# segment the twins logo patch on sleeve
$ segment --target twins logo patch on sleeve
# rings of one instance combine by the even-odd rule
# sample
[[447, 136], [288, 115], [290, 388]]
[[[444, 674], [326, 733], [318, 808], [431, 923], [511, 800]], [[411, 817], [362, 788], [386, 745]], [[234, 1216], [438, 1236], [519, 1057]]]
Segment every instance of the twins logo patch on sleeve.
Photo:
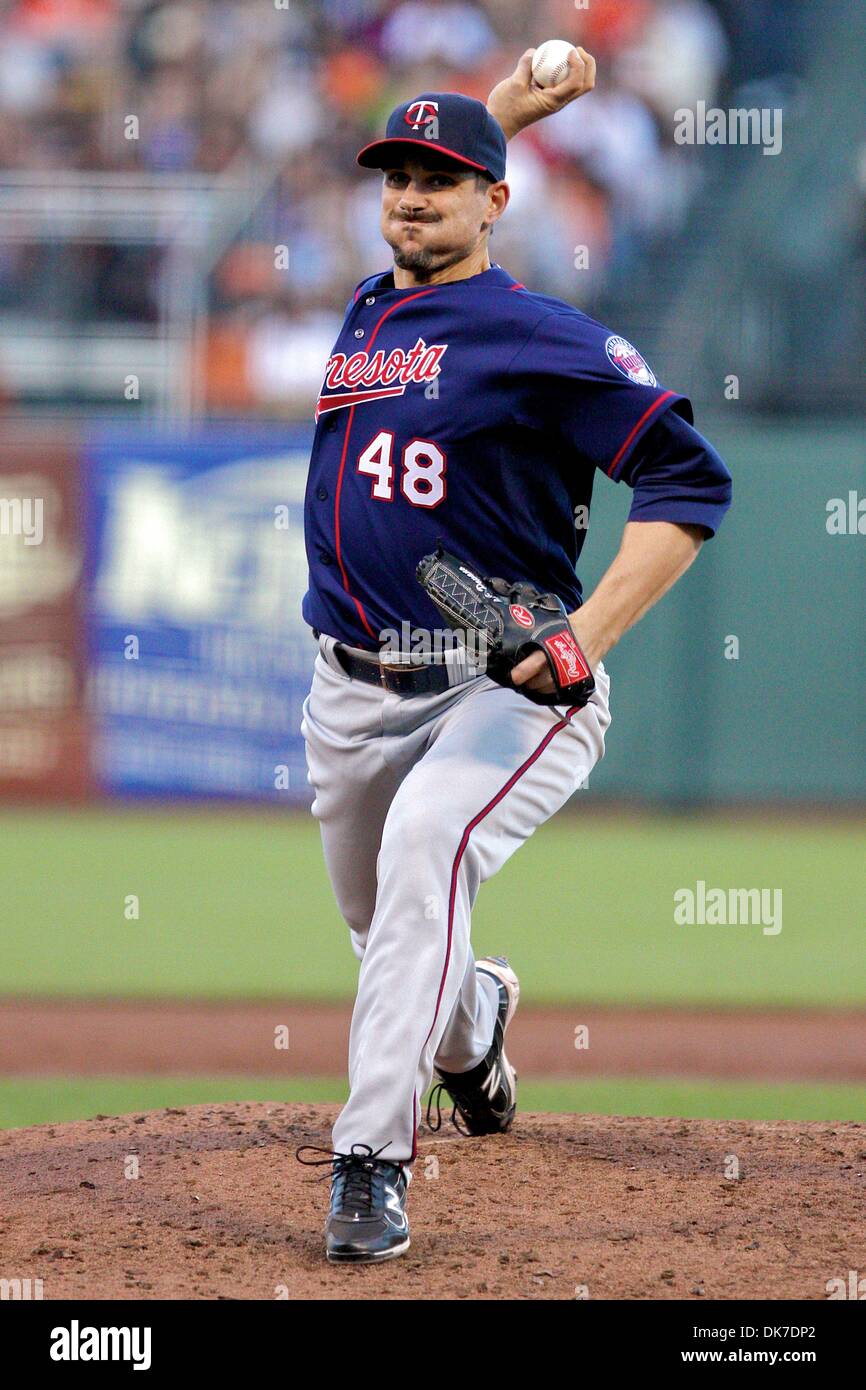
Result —
[[636, 384], [657, 386], [656, 376], [637, 349], [627, 340], [620, 336], [612, 335], [606, 339], [605, 348], [609, 360], [623, 375]]

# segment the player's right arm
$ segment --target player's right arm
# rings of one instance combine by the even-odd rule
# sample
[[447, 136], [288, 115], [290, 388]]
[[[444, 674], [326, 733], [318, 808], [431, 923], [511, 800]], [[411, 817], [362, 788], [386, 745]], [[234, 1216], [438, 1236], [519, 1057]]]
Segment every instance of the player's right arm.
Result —
[[531, 124], [562, 109], [576, 99], [592, 90], [595, 84], [596, 60], [581, 47], [575, 47], [568, 56], [569, 74], [555, 86], [540, 89], [532, 78], [532, 62], [536, 49], [528, 49], [522, 56], [514, 72], [495, 86], [487, 98], [487, 109], [500, 124], [508, 140]]

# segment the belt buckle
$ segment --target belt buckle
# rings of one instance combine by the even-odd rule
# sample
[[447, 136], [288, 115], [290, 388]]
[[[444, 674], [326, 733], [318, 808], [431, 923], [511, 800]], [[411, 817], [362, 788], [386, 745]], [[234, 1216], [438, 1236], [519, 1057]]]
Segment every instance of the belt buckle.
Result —
[[401, 693], [397, 687], [399, 683], [396, 679], [393, 687], [389, 686], [389, 676], [399, 677], [405, 673], [419, 672], [426, 669], [426, 663], [409, 661], [396, 661], [387, 662], [380, 659], [379, 664], [381, 686], [392, 693]]

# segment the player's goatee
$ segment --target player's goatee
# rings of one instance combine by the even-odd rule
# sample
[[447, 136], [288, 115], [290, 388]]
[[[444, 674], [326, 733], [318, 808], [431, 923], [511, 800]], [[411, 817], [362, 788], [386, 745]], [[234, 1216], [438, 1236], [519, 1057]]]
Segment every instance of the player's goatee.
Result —
[[393, 246], [394, 262], [398, 268], [422, 273], [431, 271], [434, 267], [434, 255], [429, 249], [421, 248], [410, 251], [405, 251]]

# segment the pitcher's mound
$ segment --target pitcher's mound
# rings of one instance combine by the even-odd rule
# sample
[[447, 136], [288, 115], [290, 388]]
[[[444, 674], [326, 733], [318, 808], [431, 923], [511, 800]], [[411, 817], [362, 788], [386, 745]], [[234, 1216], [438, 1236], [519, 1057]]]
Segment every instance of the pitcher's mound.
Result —
[[824, 1298], [850, 1270], [866, 1270], [862, 1215], [866, 1137], [863, 1125], [766, 1124], [521, 1114], [511, 1135], [480, 1139], [422, 1132], [409, 1202], [413, 1247], [400, 1259], [374, 1267], [329, 1267], [322, 1255], [322, 1230], [327, 1200], [327, 1169], [303, 1168], [293, 1157], [296, 1145], [327, 1145], [336, 1107], [264, 1104], [195, 1107], [0, 1133], [0, 1241], [3, 1278], [42, 1279], [44, 1298], [300, 1299], [317, 1298], [693, 1298]]

